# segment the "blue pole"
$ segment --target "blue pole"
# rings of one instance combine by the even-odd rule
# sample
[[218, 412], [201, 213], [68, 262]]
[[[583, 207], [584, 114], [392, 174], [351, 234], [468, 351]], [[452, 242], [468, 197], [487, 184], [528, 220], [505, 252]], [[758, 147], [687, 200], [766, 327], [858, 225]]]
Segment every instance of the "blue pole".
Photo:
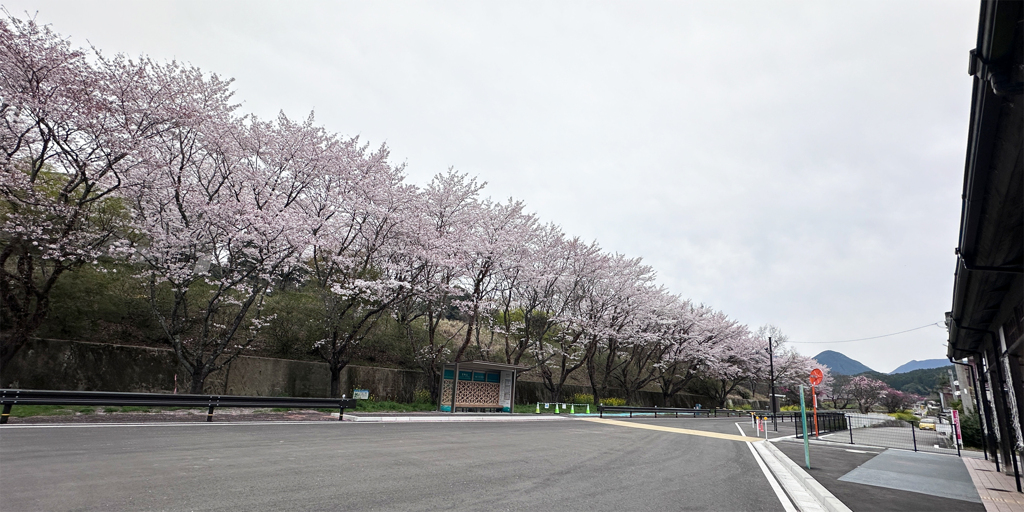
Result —
[[809, 444], [807, 432], [807, 418], [804, 400], [804, 386], [800, 384], [800, 405], [802, 424], [805, 458], [805, 464], [807, 469], [811, 469], [809, 458]]

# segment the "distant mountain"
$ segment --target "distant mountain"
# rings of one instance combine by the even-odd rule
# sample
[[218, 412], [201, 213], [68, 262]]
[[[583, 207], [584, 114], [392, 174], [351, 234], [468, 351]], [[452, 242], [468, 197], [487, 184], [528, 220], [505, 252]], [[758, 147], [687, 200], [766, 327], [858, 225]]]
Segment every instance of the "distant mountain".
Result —
[[920, 369], [898, 374], [884, 374], [876, 372], [869, 372], [864, 375], [884, 382], [891, 387], [898, 390], [924, 396], [937, 396], [935, 391], [948, 381], [947, 366], [943, 367], [926, 369]]
[[827, 350], [813, 357], [821, 364], [828, 366], [832, 374], [847, 375], [856, 375], [865, 372], [873, 371], [869, 367], [838, 352]]
[[947, 359], [930, 359], [921, 361], [913, 360], [900, 366], [888, 374], [891, 374], [889, 375], [909, 372], [914, 370], [938, 368], [952, 365]]

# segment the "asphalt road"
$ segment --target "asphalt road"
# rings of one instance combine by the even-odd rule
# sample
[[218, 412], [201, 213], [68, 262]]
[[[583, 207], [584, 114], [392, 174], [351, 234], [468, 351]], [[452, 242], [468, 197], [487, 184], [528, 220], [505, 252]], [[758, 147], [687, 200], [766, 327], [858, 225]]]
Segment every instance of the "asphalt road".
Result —
[[[0, 429], [0, 509], [5, 510], [680, 510], [778, 510], [782, 508], [745, 442], [576, 421], [481, 423], [361, 424], [357, 423], [100, 426]], [[679, 420], [671, 420], [671, 426], [737, 433], [733, 420]]]
[[[377, 424], [327, 422], [279, 424], [211, 424], [130, 426], [86, 426], [47, 428], [0, 428], [0, 510], [505, 510], [783, 510], [745, 442], [579, 421], [546, 422]], [[738, 434], [733, 419], [641, 420], [637, 422]]]

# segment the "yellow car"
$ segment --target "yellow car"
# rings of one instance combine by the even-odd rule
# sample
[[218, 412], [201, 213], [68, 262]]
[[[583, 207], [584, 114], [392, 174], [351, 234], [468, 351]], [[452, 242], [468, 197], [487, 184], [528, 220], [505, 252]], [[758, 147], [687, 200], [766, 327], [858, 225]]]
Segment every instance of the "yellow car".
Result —
[[936, 430], [936, 420], [933, 418], [925, 418], [920, 421], [919, 426], [920, 430]]

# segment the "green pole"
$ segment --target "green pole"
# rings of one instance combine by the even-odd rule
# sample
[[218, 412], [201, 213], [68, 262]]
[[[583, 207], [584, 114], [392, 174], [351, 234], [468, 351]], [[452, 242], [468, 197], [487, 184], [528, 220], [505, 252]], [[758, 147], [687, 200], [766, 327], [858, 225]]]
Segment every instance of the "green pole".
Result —
[[809, 458], [809, 444], [807, 432], [807, 418], [804, 400], [804, 386], [800, 384], [800, 406], [802, 422], [802, 426], [805, 457], [805, 462], [807, 469], [811, 469]]

